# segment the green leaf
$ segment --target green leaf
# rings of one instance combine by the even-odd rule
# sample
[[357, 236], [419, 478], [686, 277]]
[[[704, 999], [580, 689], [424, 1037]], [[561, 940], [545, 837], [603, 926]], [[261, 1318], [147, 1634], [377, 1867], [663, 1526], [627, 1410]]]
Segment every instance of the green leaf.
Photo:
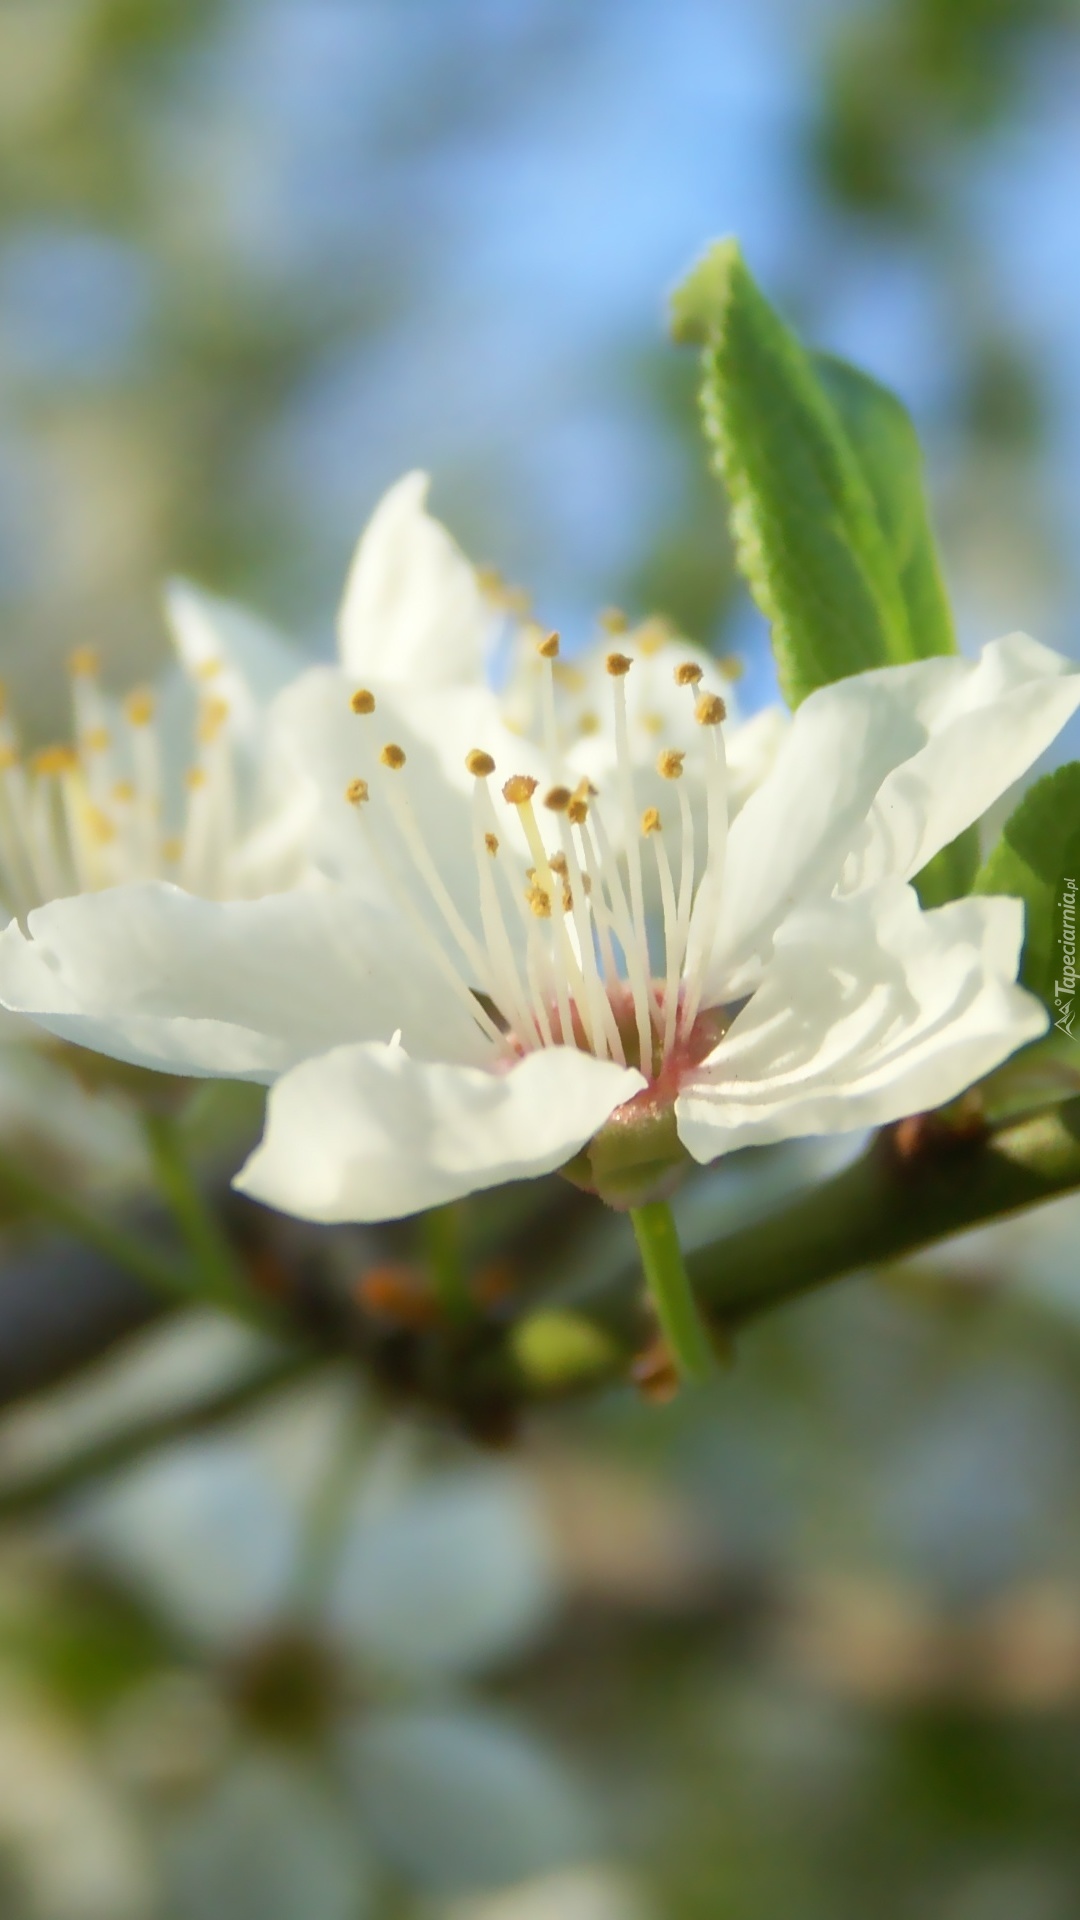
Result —
[[702, 410], [715, 465], [728, 491], [737, 559], [761, 610], [770, 621], [781, 687], [793, 706], [817, 687], [854, 672], [951, 650], [952, 635], [924, 506], [917, 444], [908, 416], [886, 391], [838, 361], [815, 362], [761, 294], [732, 239], [714, 246], [673, 296], [672, 315], [675, 338], [706, 342]]
[[885, 387], [849, 363], [829, 354], [814, 354], [814, 366], [838, 414], [867, 481], [897, 574], [907, 614], [911, 659], [956, 652], [955, 632], [929, 519], [924, 486], [922, 456], [914, 424], [900, 400]]
[[[1026, 904], [1026, 920], [1021, 979], [1056, 1011], [1076, 991], [1069, 969], [1072, 930], [1080, 916], [1080, 763], [1074, 761], [1045, 776], [1030, 789], [1008, 821], [998, 843], [975, 878], [974, 892], [1020, 896]], [[1073, 912], [1068, 905], [1073, 890], [1079, 901]]]

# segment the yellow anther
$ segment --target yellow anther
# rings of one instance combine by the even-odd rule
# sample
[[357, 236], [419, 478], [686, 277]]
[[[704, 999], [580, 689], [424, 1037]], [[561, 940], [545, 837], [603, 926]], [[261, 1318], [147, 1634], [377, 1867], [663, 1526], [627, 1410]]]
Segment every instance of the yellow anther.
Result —
[[479, 565], [474, 569], [477, 585], [482, 593], [493, 598], [501, 596], [506, 584], [503, 576], [499, 570], [493, 566], [487, 565]]
[[381, 764], [392, 770], [400, 770], [406, 763], [406, 756], [404, 751], [397, 743], [387, 743], [383, 748], [380, 755]]
[[353, 712], [358, 715], [369, 715], [375, 710], [376, 703], [374, 694], [368, 688], [358, 688], [351, 696], [350, 705]]
[[162, 856], [165, 861], [171, 863], [177, 863], [181, 860], [183, 853], [183, 839], [178, 836], [171, 836], [162, 841], [161, 850]]
[[99, 725], [88, 730], [84, 737], [83, 743], [85, 750], [91, 753], [102, 753], [108, 750], [111, 743], [110, 733], [106, 727]]
[[187, 788], [192, 791], [199, 789], [207, 784], [207, 776], [205, 770], [197, 765], [187, 770], [184, 777], [184, 783]]
[[543, 799], [543, 805], [548, 809], [554, 812], [567, 812], [573, 797], [570, 789], [560, 784], [551, 788], [545, 795]]
[[64, 744], [47, 745], [34, 754], [30, 763], [32, 771], [40, 777], [59, 776], [72, 770], [78, 763], [78, 756], [73, 748]]
[[565, 879], [568, 872], [568, 863], [564, 853], [558, 851], [549, 857], [549, 864], [552, 871]]
[[201, 744], [211, 744], [219, 735], [229, 719], [231, 709], [224, 699], [211, 699], [204, 704], [200, 714], [197, 736]]
[[19, 765], [19, 755], [17, 750], [9, 744], [0, 745], [0, 772], [7, 771]]
[[654, 736], [660, 734], [664, 728], [664, 721], [663, 716], [655, 712], [648, 712], [640, 715], [640, 723], [644, 731]]
[[653, 616], [636, 629], [633, 636], [635, 646], [641, 654], [648, 656], [656, 654], [669, 644], [674, 635], [674, 631], [669, 622], [661, 616]]
[[551, 899], [549, 893], [541, 886], [534, 884], [527, 889], [525, 898], [534, 917], [541, 918], [549, 918], [551, 914]]
[[129, 723], [134, 726], [144, 726], [150, 724], [154, 717], [155, 705], [153, 693], [148, 689], [136, 689], [129, 694], [124, 704], [124, 712]]
[[719, 670], [727, 681], [735, 683], [743, 677], [745, 670], [745, 664], [742, 658], [735, 654], [727, 654], [719, 659], [717, 663]]
[[700, 665], [692, 662], [683, 662], [674, 669], [674, 678], [676, 685], [681, 686], [697, 685], [703, 677], [703, 670]]
[[666, 780], [675, 780], [681, 777], [684, 769], [685, 751], [668, 748], [664, 750], [659, 756], [656, 764], [658, 773]]
[[97, 650], [93, 647], [84, 645], [75, 649], [69, 657], [69, 671], [75, 677], [89, 677], [96, 676], [100, 668], [100, 659]]
[[199, 663], [194, 670], [194, 677], [200, 680], [209, 681], [217, 677], [223, 670], [223, 663], [220, 658], [212, 657]]
[[601, 723], [599, 716], [593, 710], [586, 710], [580, 717], [578, 725], [579, 734], [583, 737], [589, 737], [600, 731]]
[[87, 829], [93, 841], [99, 845], [109, 844], [116, 836], [115, 826], [105, 813], [97, 807], [90, 807], [86, 811], [84, 818]]
[[368, 782], [362, 778], [358, 777], [350, 781], [345, 789], [345, 798], [351, 804], [359, 806], [369, 799], [369, 789]]
[[492, 756], [484, 750], [474, 749], [467, 754], [465, 762], [466, 768], [475, 778], [487, 778], [495, 772], [495, 762]]
[[653, 806], [643, 812], [641, 823], [641, 833], [646, 837], [663, 829], [659, 810]]
[[496, 835], [492, 832], [486, 832], [484, 835], [484, 844], [489, 854], [493, 857], [498, 853], [499, 847], [499, 841]]
[[482, 565], [473, 570], [480, 593], [497, 609], [523, 618], [528, 614], [531, 603], [530, 595], [524, 590], [509, 583], [498, 569], [492, 566]]
[[551, 631], [537, 644], [537, 652], [543, 658], [552, 660], [558, 657], [560, 649], [560, 637], [557, 631]]
[[587, 779], [582, 779], [575, 790], [567, 811], [570, 823], [576, 825], [582, 824], [588, 816], [588, 797], [594, 790]]
[[536, 790], [538, 783], [532, 777], [518, 774], [510, 777], [505, 783], [502, 790], [504, 799], [510, 804], [519, 807], [527, 804]]
[[115, 803], [119, 805], [131, 804], [135, 800], [136, 792], [133, 783], [127, 780], [123, 780], [114, 784], [112, 791], [112, 797]]
[[633, 663], [630, 657], [620, 652], [611, 652], [606, 656], [605, 665], [607, 673], [614, 678], [623, 677], [629, 672]]
[[726, 707], [722, 698], [716, 694], [706, 693], [700, 696], [696, 702], [694, 718], [701, 726], [713, 726], [722, 722], [726, 717]]
[[602, 610], [598, 618], [598, 623], [603, 631], [613, 636], [625, 633], [629, 627], [629, 619], [624, 611], [615, 607], [609, 607]]

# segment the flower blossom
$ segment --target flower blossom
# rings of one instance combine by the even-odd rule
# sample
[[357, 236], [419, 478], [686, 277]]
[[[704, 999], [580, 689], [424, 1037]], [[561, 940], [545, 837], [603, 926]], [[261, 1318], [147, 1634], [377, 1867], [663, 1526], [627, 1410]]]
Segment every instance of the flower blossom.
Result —
[[274, 758], [261, 711], [267, 700], [298, 671], [299, 662], [252, 618], [177, 581], [169, 590], [166, 604], [180, 668], [156, 687], [139, 686], [118, 703], [101, 689], [98, 653], [83, 645], [70, 656], [73, 738], [25, 754], [6, 702], [0, 712], [0, 905], [19, 917], [52, 898], [107, 889], [131, 880], [164, 879], [209, 897], [253, 895], [290, 883], [303, 870], [304, 804], [295, 781], [287, 793], [285, 762]]
[[[605, 663], [608, 778], [574, 778], [551, 698], [540, 744], [508, 731], [497, 697], [483, 684], [348, 683], [337, 669], [312, 669], [281, 696], [281, 721], [299, 765], [320, 792], [324, 847], [339, 884], [252, 901], [202, 901], [158, 882], [52, 903], [0, 938], [0, 988], [6, 1003], [110, 1053], [174, 1071], [273, 1080], [265, 1137], [236, 1181], [243, 1192], [317, 1221], [395, 1218], [507, 1180], [565, 1167], [609, 1198], [635, 1204], [686, 1155], [703, 1162], [743, 1145], [875, 1125], [945, 1102], [1047, 1026], [1043, 1006], [1015, 983], [1024, 921], [1019, 901], [978, 897], [924, 912], [908, 881], [1031, 765], [1080, 703], [1080, 674], [1022, 634], [989, 645], [979, 662], [943, 658], [857, 675], [812, 694], [795, 714], [767, 776], [731, 818], [723, 698], [691, 662], [674, 672], [690, 720], [691, 748], [659, 744], [647, 784], [628, 746], [627, 687], [640, 662], [612, 647]], [[691, 750], [706, 794], [704, 824], [685, 800]], [[549, 635], [538, 651], [553, 680], [559, 643]], [[645, 891], [652, 875], [661, 910], [652, 923]]]

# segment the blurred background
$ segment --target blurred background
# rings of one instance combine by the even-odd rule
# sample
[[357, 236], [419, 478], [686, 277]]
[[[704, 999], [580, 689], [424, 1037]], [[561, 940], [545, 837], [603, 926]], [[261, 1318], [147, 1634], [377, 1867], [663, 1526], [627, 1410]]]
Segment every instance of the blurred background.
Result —
[[[1072, 1920], [1080, 1904], [1080, 1208], [1069, 1201], [904, 1269], [850, 1283], [751, 1332], [718, 1392], [657, 1409], [626, 1393], [533, 1420], [499, 1453], [387, 1406], [343, 1363], [301, 1367], [224, 1322], [159, 1319], [104, 1267], [8, 1224], [0, 1292], [0, 1912], [8, 1920], [864, 1920]], [[600, 604], [669, 613], [690, 636], [742, 656], [746, 708], [774, 695], [766, 638], [740, 590], [696, 429], [694, 360], [665, 343], [664, 295], [709, 237], [737, 230], [758, 279], [815, 342], [853, 358], [899, 391], [915, 415], [965, 645], [1022, 626], [1072, 654], [1080, 650], [1080, 16], [1069, 0], [446, 0], [4, 0], [0, 8], [0, 668], [33, 731], [60, 724], [69, 650], [92, 641], [119, 686], [165, 657], [159, 585], [173, 571], [249, 601], [310, 650], [326, 652], [351, 543], [383, 487], [412, 465], [433, 469], [433, 505], [474, 555], [530, 589], [542, 620], [584, 636]], [[12, 1094], [0, 1072], [0, 1131], [77, 1182], [145, 1207], [146, 1173], [123, 1099], [83, 1090], [42, 1057]], [[700, 1181], [684, 1203], [688, 1237], [748, 1216], [815, 1172], [814, 1152], [761, 1157]], [[257, 1116], [241, 1101], [206, 1120], [204, 1159], [224, 1180]], [[574, 1217], [552, 1260], [601, 1267], [621, 1222]]]

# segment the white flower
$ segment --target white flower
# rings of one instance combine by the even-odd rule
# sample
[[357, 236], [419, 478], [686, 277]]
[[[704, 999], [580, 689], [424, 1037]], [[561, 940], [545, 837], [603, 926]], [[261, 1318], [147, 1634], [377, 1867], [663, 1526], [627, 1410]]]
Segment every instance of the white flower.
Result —
[[250, 616], [177, 581], [169, 589], [166, 605], [180, 668], [155, 688], [139, 687], [119, 703], [102, 692], [95, 650], [82, 646], [71, 657], [73, 740], [24, 755], [11, 715], [0, 711], [0, 906], [20, 916], [46, 901], [74, 893], [95, 892], [133, 880], [168, 879], [207, 897], [252, 896], [294, 883], [303, 873], [307, 809], [305, 793], [273, 751], [273, 728], [264, 715], [274, 696], [299, 670], [300, 660]]
[[[977, 665], [954, 658], [856, 676], [813, 694], [796, 713], [771, 772], [729, 827], [721, 699], [682, 672], [709, 801], [706, 836], [685, 806], [682, 750], [663, 750], [647, 791], [625, 747], [629, 655], [611, 654], [607, 675], [614, 776], [599, 790], [568, 784], [555, 740], [547, 755], [506, 731], [487, 688], [347, 687], [336, 670], [313, 670], [283, 696], [282, 720], [319, 785], [342, 886], [251, 902], [212, 903], [155, 885], [53, 903], [0, 939], [2, 997], [52, 1029], [129, 1059], [182, 1072], [274, 1079], [265, 1137], [236, 1182], [253, 1197], [317, 1221], [401, 1216], [482, 1187], [554, 1170], [590, 1143], [588, 1169], [611, 1194], [631, 1163], [671, 1160], [676, 1141], [702, 1162], [743, 1144], [876, 1125], [946, 1101], [1046, 1027], [1045, 1009], [1015, 984], [1023, 919], [1020, 902], [975, 897], [924, 913], [906, 881], [1024, 771], [1080, 703], [1080, 674], [1024, 635], [992, 644]], [[643, 903], [647, 867], [658, 875], [663, 927], [650, 939]]]

